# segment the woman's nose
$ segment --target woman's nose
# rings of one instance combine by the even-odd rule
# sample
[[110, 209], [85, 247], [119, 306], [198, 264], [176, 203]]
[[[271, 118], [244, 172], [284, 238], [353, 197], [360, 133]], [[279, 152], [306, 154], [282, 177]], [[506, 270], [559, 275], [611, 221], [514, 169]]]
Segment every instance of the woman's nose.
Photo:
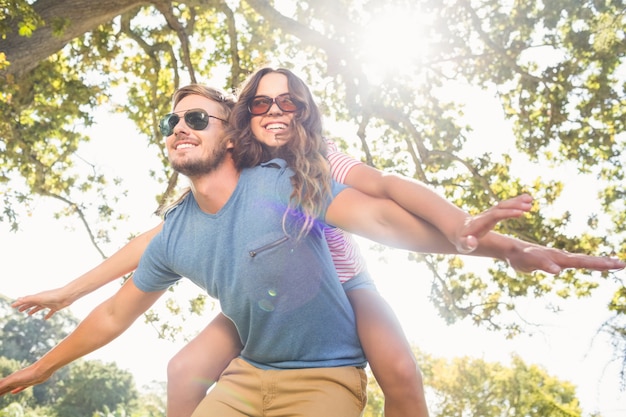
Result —
[[271, 104], [269, 111], [268, 109], [268, 114], [282, 114], [282, 111], [275, 101]]

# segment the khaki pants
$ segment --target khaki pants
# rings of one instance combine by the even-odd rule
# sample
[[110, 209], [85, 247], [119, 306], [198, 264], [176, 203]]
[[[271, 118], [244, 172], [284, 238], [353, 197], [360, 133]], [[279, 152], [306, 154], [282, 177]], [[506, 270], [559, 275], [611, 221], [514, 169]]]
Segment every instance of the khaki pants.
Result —
[[195, 410], [192, 417], [360, 417], [366, 404], [366, 392], [367, 378], [364, 370], [354, 367], [322, 368], [312, 368], [288, 370], [260, 370], [240, 358], [235, 358], [224, 372], [217, 383]]

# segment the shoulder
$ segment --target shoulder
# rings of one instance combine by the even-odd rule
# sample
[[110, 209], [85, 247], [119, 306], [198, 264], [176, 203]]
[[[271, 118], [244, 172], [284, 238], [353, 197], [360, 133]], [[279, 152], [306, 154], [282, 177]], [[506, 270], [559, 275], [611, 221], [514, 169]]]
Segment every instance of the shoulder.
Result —
[[263, 163], [256, 167], [261, 169], [266, 168], [272, 168], [276, 169], [283, 170], [287, 168], [287, 164], [285, 160], [280, 158], [275, 158], [271, 160]]
[[165, 221], [170, 217], [175, 216], [182, 211], [183, 211], [185, 206], [189, 203], [190, 199], [194, 199], [190, 189], [189, 189], [176, 201], [168, 207], [164, 212], [162, 216]]
[[339, 152], [339, 150], [335, 142], [334, 141], [327, 138], [324, 138], [326, 142], [327, 147], [327, 151], [330, 155], [330, 153]]
[[275, 158], [257, 166], [253, 168], [250, 168], [255, 175], [259, 174], [264, 176], [275, 177], [279, 177], [285, 175], [289, 178], [293, 175], [293, 172], [284, 159], [279, 158]]
[[293, 172], [287, 165], [283, 159], [276, 158], [254, 167], [242, 169], [241, 173], [240, 180], [246, 188], [246, 193], [264, 193], [268, 192], [275, 193], [277, 189], [282, 191], [285, 187], [290, 191], [292, 186], [291, 179]]
[[336, 145], [333, 150], [329, 147], [327, 158], [329, 162], [331, 170], [331, 176], [340, 183], [344, 183], [347, 176], [351, 169], [363, 163], [339, 151]]

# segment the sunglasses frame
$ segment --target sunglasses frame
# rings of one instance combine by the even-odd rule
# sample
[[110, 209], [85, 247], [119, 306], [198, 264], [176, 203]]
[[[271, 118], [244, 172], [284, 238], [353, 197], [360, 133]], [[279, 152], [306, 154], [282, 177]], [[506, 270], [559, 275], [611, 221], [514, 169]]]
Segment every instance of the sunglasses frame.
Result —
[[[163, 136], [168, 137], [174, 133], [175, 126], [183, 119], [190, 129], [200, 131], [206, 129], [209, 125], [210, 117], [221, 121], [227, 124], [226, 120], [219, 117], [208, 114], [208, 112], [200, 108], [193, 108], [191, 109], [183, 110], [169, 113], [162, 117], [159, 123], [159, 128]], [[206, 124], [202, 127], [196, 123], [193, 122], [193, 119], [189, 119], [194, 115], [199, 113], [203, 115], [202, 123], [206, 120]], [[170, 122], [174, 117], [177, 118], [173, 126]], [[183, 113], [182, 117], [178, 113]]]
[[[290, 93], [283, 93], [273, 98], [265, 95], [258, 95], [251, 98], [248, 102], [247, 106], [249, 113], [253, 116], [259, 116], [267, 114], [275, 103], [281, 111], [287, 113], [291, 113], [295, 112], [300, 109], [300, 105], [291, 97]], [[269, 105], [265, 111], [261, 113], [254, 113], [252, 110], [252, 102], [255, 100], [261, 98], [266, 99], [270, 101]], [[279, 100], [283, 101], [281, 100], [284, 98], [288, 98], [293, 104], [295, 108], [291, 110], [284, 109], [281, 105]]]

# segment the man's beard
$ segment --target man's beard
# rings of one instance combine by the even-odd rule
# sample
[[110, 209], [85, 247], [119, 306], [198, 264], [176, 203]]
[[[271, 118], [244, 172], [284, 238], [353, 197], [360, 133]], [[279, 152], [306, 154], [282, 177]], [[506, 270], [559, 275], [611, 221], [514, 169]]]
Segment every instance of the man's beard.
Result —
[[175, 171], [188, 177], [195, 177], [205, 175], [210, 173], [217, 169], [222, 163], [228, 150], [226, 147], [215, 148], [209, 158], [202, 160], [194, 160], [174, 161], [170, 160], [172, 167]]

